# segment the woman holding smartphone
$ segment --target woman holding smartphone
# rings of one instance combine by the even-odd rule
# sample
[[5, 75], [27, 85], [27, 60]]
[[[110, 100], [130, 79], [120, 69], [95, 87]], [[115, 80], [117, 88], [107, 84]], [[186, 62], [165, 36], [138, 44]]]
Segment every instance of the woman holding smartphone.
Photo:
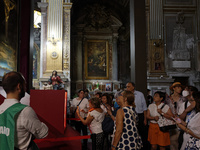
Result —
[[182, 150], [188, 150], [190, 149], [195, 150], [199, 150], [200, 148], [200, 92], [197, 92], [192, 94], [192, 99], [195, 100], [196, 104], [195, 108], [196, 112], [196, 115], [190, 119], [191, 120], [187, 123], [182, 120], [179, 118], [178, 117], [174, 118], [178, 127], [182, 129], [185, 132], [183, 136], [183, 143], [181, 149]]

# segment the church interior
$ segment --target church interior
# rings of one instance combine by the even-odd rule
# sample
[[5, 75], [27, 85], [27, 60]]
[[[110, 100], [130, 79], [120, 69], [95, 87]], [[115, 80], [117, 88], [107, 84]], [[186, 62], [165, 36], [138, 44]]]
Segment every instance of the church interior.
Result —
[[200, 34], [199, 27], [199, 2], [196, 0], [143, 0], [139, 2], [132, 0], [87, 0], [83, 1], [75, 0], [31, 0], [30, 2], [13, 0], [7, 1], [1, 0], [1, 37], [0, 80], [5, 73], [13, 70], [22, 72], [27, 81], [27, 89], [44, 89], [53, 70], [56, 70], [63, 81], [64, 81], [63, 88], [68, 91], [68, 98], [73, 97], [78, 89], [88, 89], [91, 94], [97, 89], [103, 92], [111, 92], [115, 93], [118, 89], [123, 89], [128, 81], [132, 81], [136, 83], [136, 88], [146, 94], [146, 88], [150, 89], [152, 94], [159, 89], [170, 94], [169, 86], [174, 82], [178, 81], [185, 85], [192, 85], [200, 88], [199, 82], [200, 76], [199, 55], [199, 47], [198, 38]]
[[67, 100], [72, 99], [79, 89], [87, 89], [91, 95], [96, 91], [100, 91], [103, 93], [115, 93], [120, 89], [124, 89], [127, 82], [131, 81], [136, 84], [136, 89], [147, 95], [147, 89], [151, 90], [152, 96], [157, 90], [171, 94], [169, 87], [175, 82], [180, 82], [185, 86], [189, 85], [197, 87], [200, 91], [200, 44], [199, 40], [200, 36], [200, 0], [28, 0], [0, 0], [0, 59], [0, 82], [5, 73], [12, 71], [18, 71], [22, 73], [26, 80], [28, 94], [32, 90], [40, 90], [53, 89], [49, 85], [49, 79], [54, 69], [63, 81], [62, 88], [67, 91]]

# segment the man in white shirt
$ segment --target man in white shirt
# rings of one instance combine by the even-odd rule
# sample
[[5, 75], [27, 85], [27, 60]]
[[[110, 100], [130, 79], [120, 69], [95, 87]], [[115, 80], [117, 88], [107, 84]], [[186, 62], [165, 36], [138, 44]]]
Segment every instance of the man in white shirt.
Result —
[[[14, 128], [7, 128], [9, 132], [9, 130], [13, 130], [14, 136], [12, 137], [5, 136], [1, 131], [0, 136], [0, 141], [1, 145], [4, 143], [4, 149], [10, 149], [6, 146], [10, 145], [10, 142], [6, 143], [2, 142], [3, 140], [4, 142], [7, 137], [13, 144], [12, 150], [15, 146], [15, 149], [20, 150], [30, 150], [38, 146], [32, 141], [35, 138], [43, 138], [47, 136], [48, 134], [48, 127], [38, 119], [37, 115], [31, 107], [24, 105], [20, 103], [21, 98], [24, 97], [25, 93], [26, 86], [25, 85], [25, 80], [21, 73], [15, 72], [14, 71], [6, 74], [4, 76], [2, 80], [2, 85], [7, 95], [7, 97], [4, 101], [0, 107], [0, 117], [1, 121], [0, 123], [0, 127], [4, 126], [3, 127], [9, 126], [11, 125], [6, 122], [12, 122], [14, 123], [10, 126]], [[18, 111], [14, 117], [15, 119], [8, 120], [12, 114], [13, 110], [18, 110]], [[23, 108], [19, 110], [19, 107]], [[0, 145], [0, 149], [2, 148]], [[6, 118], [5, 116], [6, 113]]]

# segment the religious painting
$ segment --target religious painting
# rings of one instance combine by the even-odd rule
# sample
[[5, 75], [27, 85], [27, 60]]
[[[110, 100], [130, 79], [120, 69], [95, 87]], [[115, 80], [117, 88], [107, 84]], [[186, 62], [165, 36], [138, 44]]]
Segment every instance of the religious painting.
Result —
[[155, 70], [161, 70], [161, 63], [157, 63], [156, 61], [155, 66]]
[[105, 91], [111, 91], [112, 89], [112, 84], [110, 83], [106, 83], [105, 86]]
[[84, 89], [89, 89], [87, 90], [92, 91], [92, 84], [90, 83], [86, 83], [84, 87], [86, 88]]
[[153, 40], [151, 41], [150, 54], [149, 58], [150, 60], [150, 65], [149, 70], [150, 68], [150, 72], [153, 76], [153, 74], [157, 76], [157, 73], [165, 73], [164, 60], [164, 47], [163, 45], [157, 46], [156, 47], [154, 43], [160, 43], [158, 42], [162, 43], [162, 40], [161, 42], [158, 40]]
[[106, 40], [87, 40], [85, 44], [85, 78], [88, 79], [108, 79], [109, 77], [109, 73], [108, 68], [109, 64], [108, 59], [109, 55], [108, 46], [108, 41]]
[[104, 85], [103, 83], [101, 86], [101, 91], [105, 91], [106, 87], [105, 83]]
[[10, 71], [16, 71], [17, 69], [17, 58], [18, 40], [18, 19], [19, 21], [18, 15], [18, 11], [19, 1], [15, 0], [0, 0], [0, 24], [0, 77], [1, 77], [6, 73]]
[[119, 88], [119, 84], [115, 83], [113, 83], [113, 86], [114, 90], [118, 90]]

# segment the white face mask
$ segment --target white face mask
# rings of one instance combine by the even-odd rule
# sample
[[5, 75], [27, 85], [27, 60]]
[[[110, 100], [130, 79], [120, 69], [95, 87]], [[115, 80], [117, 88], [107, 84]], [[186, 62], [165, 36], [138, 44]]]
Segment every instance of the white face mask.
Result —
[[183, 97], [185, 97], [189, 95], [189, 91], [185, 90], [183, 90], [182, 93]]

